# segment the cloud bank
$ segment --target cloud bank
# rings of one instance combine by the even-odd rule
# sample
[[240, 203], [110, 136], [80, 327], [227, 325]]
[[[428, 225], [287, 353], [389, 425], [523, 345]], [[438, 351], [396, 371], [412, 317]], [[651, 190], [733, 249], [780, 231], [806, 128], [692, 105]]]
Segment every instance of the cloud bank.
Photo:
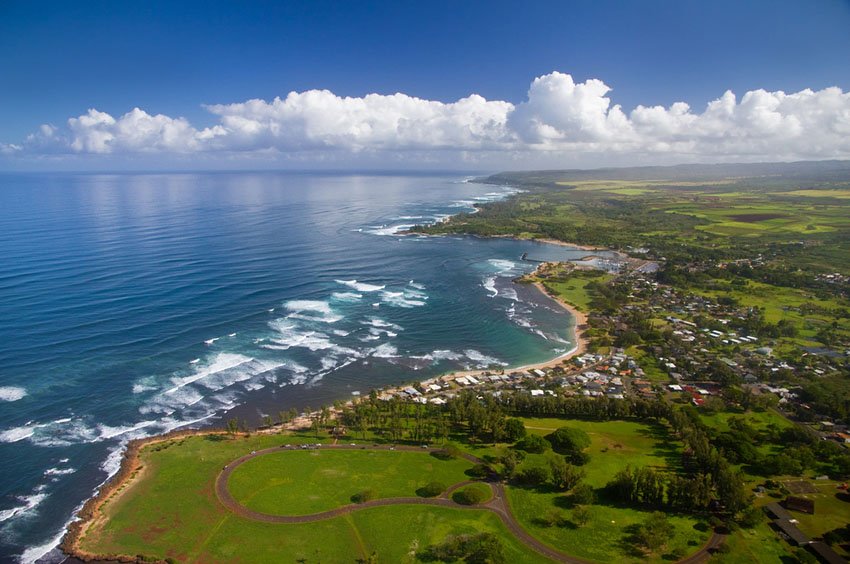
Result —
[[360, 158], [377, 162], [429, 161], [447, 164], [488, 162], [498, 160], [557, 163], [564, 162], [624, 163], [770, 160], [850, 158], [850, 94], [836, 87], [790, 93], [753, 90], [738, 98], [731, 90], [709, 103], [700, 113], [681, 101], [668, 106], [638, 106], [628, 112], [610, 100], [611, 87], [596, 78], [577, 84], [569, 74], [555, 72], [534, 79], [522, 103], [488, 100], [475, 94], [451, 103], [421, 99], [403, 94], [341, 97], [327, 90], [292, 92], [283, 98], [204, 106], [218, 121], [213, 127], [197, 128], [183, 118], [149, 114], [138, 107], [118, 117], [94, 109], [68, 120], [63, 128], [45, 124], [19, 144], [0, 145], [0, 149], [9, 159], [42, 156], [96, 155], [225, 156], [229, 159], [262, 158], [306, 162], [355, 162]]

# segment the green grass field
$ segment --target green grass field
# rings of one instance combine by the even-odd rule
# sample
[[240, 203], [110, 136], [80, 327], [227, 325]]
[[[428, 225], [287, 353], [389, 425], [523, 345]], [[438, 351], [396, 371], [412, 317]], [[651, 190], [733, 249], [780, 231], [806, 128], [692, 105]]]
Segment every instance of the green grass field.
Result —
[[[547, 418], [524, 418], [523, 420], [529, 432], [542, 435], [548, 434], [560, 427], [566, 426], [580, 429], [589, 434], [592, 444], [585, 452], [590, 455], [590, 461], [583, 468], [587, 474], [585, 481], [595, 488], [604, 487], [618, 471], [629, 465], [633, 467], [650, 466], [657, 468], [675, 467], [681, 457], [681, 449], [680, 444], [668, 436], [665, 429], [660, 426], [652, 426], [632, 421], [608, 421], [604, 422]], [[533, 461], [537, 459], [533, 454], [528, 461]]]
[[[567, 497], [564, 493], [510, 486], [508, 490], [511, 507], [520, 522], [530, 533], [551, 546], [589, 560], [605, 562], [641, 562], [647, 560], [646, 556], [635, 554], [630, 543], [625, 542], [629, 527], [640, 523], [648, 517], [649, 512], [599, 503], [590, 506], [591, 514], [589, 522], [584, 527], [577, 527], [569, 521], [571, 508]], [[548, 418], [523, 418], [530, 433], [545, 435], [562, 426], [578, 428], [588, 433], [592, 444], [585, 452], [590, 455], [590, 461], [581, 468], [586, 472], [585, 481], [599, 491], [622, 469], [629, 465], [635, 467], [650, 466], [658, 469], [675, 468], [681, 458], [680, 445], [669, 437], [664, 428], [631, 421], [612, 421], [602, 422]], [[694, 552], [709, 539], [710, 533], [692, 517], [674, 515], [669, 518], [676, 530], [675, 538], [668, 546], [665, 554], [675, 550], [682, 554]], [[540, 518], [553, 511], [560, 512], [567, 523], [548, 527]], [[543, 455], [528, 455], [523, 465], [542, 465], [545, 459]], [[653, 559], [660, 560], [664, 554], [659, 554]]]
[[714, 556], [711, 561], [721, 564], [774, 564], [778, 562], [793, 562], [788, 544], [781, 541], [777, 534], [773, 531], [765, 520], [756, 527], [748, 530], [743, 529], [736, 531], [728, 537], [726, 543], [729, 549], [727, 553]]
[[590, 311], [590, 304], [593, 298], [592, 293], [588, 287], [592, 282], [604, 283], [612, 279], [612, 275], [607, 274], [597, 271], [576, 270], [566, 275], [566, 280], [559, 280], [555, 279], [543, 281], [545, 287], [552, 293], [566, 302], [576, 307], [579, 311], [586, 312]]
[[[193, 437], [171, 443], [167, 448], [146, 448], [141, 455], [145, 473], [124, 495], [107, 502], [104, 508], [106, 519], [91, 529], [81, 543], [83, 549], [98, 553], [171, 557], [181, 562], [236, 563], [294, 562], [302, 558], [307, 562], [355, 562], [377, 552], [379, 562], [414, 562], [416, 551], [444, 540], [447, 535], [492, 532], [502, 540], [508, 562], [535, 563], [547, 561], [517, 541], [496, 516], [486, 511], [420, 506], [396, 506], [366, 509], [336, 518], [309, 524], [283, 525], [262, 523], [237, 517], [219, 504], [214, 492], [214, 480], [225, 464], [251, 451], [300, 441], [298, 437], [274, 435], [256, 435], [238, 439]], [[445, 464], [462, 479], [464, 465], [458, 461], [442, 462], [419, 453], [406, 453], [412, 457], [399, 457], [398, 471], [415, 470], [411, 483], [417, 483], [422, 473], [416, 461]], [[339, 480], [328, 475], [328, 481], [339, 486]], [[330, 453], [322, 453], [322, 459], [330, 459]], [[362, 455], [357, 450], [344, 453]], [[298, 451], [285, 454], [302, 454]]]
[[364, 450], [360, 451], [334, 451], [317, 449], [275, 452], [252, 459], [239, 466], [229, 478], [228, 486], [235, 499], [251, 509], [269, 514], [300, 515], [320, 512], [351, 503], [351, 496], [366, 489], [373, 489], [377, 498], [416, 496], [416, 489], [434, 480], [449, 485], [470, 479], [463, 472], [473, 465], [465, 459], [441, 460], [423, 452], [385, 451]]

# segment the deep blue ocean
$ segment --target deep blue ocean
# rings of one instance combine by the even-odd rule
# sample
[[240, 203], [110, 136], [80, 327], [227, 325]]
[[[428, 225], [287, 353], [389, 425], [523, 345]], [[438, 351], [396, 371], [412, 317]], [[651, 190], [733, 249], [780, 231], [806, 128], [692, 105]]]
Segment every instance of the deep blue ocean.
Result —
[[47, 552], [49, 560], [62, 559], [54, 547], [75, 511], [118, 466], [122, 445], [130, 439], [185, 426], [215, 425], [232, 416], [253, 421], [291, 407], [315, 407], [384, 385], [422, 379], [458, 368], [521, 364], [557, 356], [572, 347], [571, 317], [533, 289], [514, 285], [510, 280], [536, 266], [520, 258], [570, 260], [587, 255], [587, 251], [504, 239], [404, 236], [397, 233], [412, 224], [436, 221], [480, 203], [507, 197], [512, 189], [466, 182], [459, 175], [332, 175], [283, 173], [213, 173], [209, 174], [3, 175], [0, 179], [0, 459], [0, 559], [33, 562]]

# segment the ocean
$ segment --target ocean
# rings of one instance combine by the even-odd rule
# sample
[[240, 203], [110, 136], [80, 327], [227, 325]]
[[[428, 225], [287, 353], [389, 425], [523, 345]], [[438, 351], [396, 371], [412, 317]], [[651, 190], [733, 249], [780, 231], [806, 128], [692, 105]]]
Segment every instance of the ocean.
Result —
[[230, 416], [256, 423], [264, 415], [295, 407], [319, 406], [382, 386], [412, 381], [463, 368], [519, 365], [555, 357], [574, 347], [570, 316], [532, 287], [513, 284], [512, 279], [535, 268], [534, 260], [574, 260], [590, 254], [579, 249], [505, 239], [405, 236], [398, 233], [411, 225], [436, 221], [516, 192], [511, 188], [473, 183], [458, 175], [239, 173], [195, 174], [44, 174], [0, 175], [0, 458], [0, 561], [61, 561], [56, 545], [75, 511], [119, 465], [121, 448], [128, 440], [186, 426], [220, 425]]

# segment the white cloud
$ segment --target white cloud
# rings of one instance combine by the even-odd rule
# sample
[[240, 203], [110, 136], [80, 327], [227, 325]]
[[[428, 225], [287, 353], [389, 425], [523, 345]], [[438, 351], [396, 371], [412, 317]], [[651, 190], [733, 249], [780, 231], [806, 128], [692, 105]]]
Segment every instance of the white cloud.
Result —
[[577, 84], [570, 75], [555, 72], [534, 79], [528, 91], [527, 100], [517, 105], [504, 101], [489, 101], [475, 94], [451, 103], [420, 99], [403, 94], [342, 97], [326, 90], [295, 91], [282, 98], [205, 106], [219, 123], [199, 130], [183, 118], [149, 114], [137, 107], [118, 118], [94, 109], [69, 120], [65, 129], [45, 125], [21, 143], [0, 145], [3, 154], [17, 156], [52, 154], [173, 155], [224, 154], [230, 159], [253, 158], [259, 155], [305, 163], [366, 160], [389, 163], [408, 161], [457, 163], [491, 161], [519, 162], [581, 162], [582, 157], [603, 165], [606, 159], [623, 164], [630, 161], [771, 160], [802, 158], [850, 158], [850, 95], [838, 88], [792, 93], [753, 90], [738, 98], [729, 90], [698, 113], [682, 101], [667, 107], [638, 106], [628, 113], [610, 100], [611, 88], [596, 78]]

